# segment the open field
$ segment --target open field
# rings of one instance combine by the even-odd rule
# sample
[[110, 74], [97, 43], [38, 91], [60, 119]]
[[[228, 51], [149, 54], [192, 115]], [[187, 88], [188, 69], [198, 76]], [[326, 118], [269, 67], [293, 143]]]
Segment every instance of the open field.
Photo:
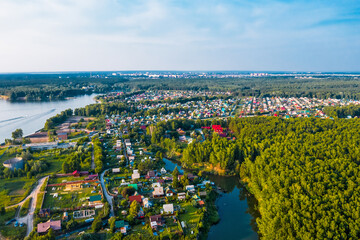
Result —
[[1, 203], [0, 205], [4, 206], [8, 206], [19, 202], [24, 198], [25, 198], [32, 188], [32, 186], [35, 182], [35, 179], [30, 179], [23, 177], [20, 178], [4, 179], [3, 178], [0, 182], [0, 195]]

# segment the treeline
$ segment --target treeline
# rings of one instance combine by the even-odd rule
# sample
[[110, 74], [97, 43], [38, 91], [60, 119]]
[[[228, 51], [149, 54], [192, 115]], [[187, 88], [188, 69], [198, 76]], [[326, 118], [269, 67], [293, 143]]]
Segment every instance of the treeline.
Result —
[[347, 105], [349, 106], [338, 107], [334, 107], [328, 106], [330, 107], [325, 107], [323, 110], [324, 113], [329, 116], [335, 118], [335, 117], [340, 118], [345, 118], [349, 116], [354, 117], [360, 117], [360, 106], [358, 105]]
[[135, 107], [133, 106], [129, 106], [125, 104], [120, 102], [115, 102], [117, 103], [98, 104], [94, 104], [86, 105], [88, 106], [82, 108], [78, 108], [74, 110], [74, 114], [78, 116], [85, 116], [89, 117], [91, 116], [95, 117], [107, 115], [123, 115], [129, 112], [132, 113], [136, 111]]
[[45, 130], [49, 130], [54, 128], [55, 126], [60, 124], [64, 122], [69, 117], [73, 115], [73, 111], [72, 109], [68, 109], [61, 112], [61, 113], [54, 116], [48, 119], [47, 120], [44, 127]]
[[93, 140], [94, 153], [94, 157], [95, 171], [96, 173], [100, 173], [103, 169], [103, 164], [104, 158], [103, 153], [102, 144], [98, 138], [94, 139], [96, 140]]
[[261, 216], [257, 221], [262, 239], [360, 239], [360, 176], [360, 151], [359, 147], [360, 137], [360, 122], [355, 119], [342, 119], [330, 120], [311, 118], [307, 119], [301, 118], [287, 120], [268, 117], [255, 118], [233, 119], [229, 126], [240, 145], [239, 151], [243, 153], [244, 160], [240, 168], [240, 176], [247, 183], [250, 190], [259, 201], [259, 209]]
[[120, 88], [117, 84], [126, 82], [127, 80], [121, 77], [111, 75], [111, 73], [101, 72], [95, 73], [75, 73], [45, 74], [0, 74], [0, 95], [7, 96], [10, 101], [34, 101], [57, 100], [61, 100], [66, 98], [84, 94], [98, 93], [102, 93]]

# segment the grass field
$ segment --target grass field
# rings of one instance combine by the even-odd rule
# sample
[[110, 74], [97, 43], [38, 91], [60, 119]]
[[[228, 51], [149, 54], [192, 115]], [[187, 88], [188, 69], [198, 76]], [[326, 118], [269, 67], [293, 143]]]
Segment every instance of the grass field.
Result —
[[22, 217], [27, 215], [29, 211], [30, 204], [31, 204], [32, 199], [31, 197], [27, 199], [22, 206], [20, 212], [20, 216]]
[[30, 179], [23, 177], [22, 178], [2, 179], [0, 182], [0, 206], [7, 206], [18, 203], [19, 202], [26, 197], [29, 192], [31, 191], [32, 187], [36, 180], [34, 179]]
[[180, 222], [184, 220], [187, 226], [187, 230], [189, 230], [193, 228], [196, 228], [198, 223], [200, 220], [200, 214], [196, 213], [198, 209], [191, 205], [191, 203], [187, 202], [186, 203], [182, 203], [180, 204], [181, 208], [185, 209], [185, 213], [181, 214], [179, 217]]
[[26, 234], [26, 226], [22, 227], [14, 227], [14, 223], [7, 225], [5, 225], [6, 222], [14, 218], [17, 210], [17, 208], [13, 208], [5, 210], [7, 211], [4, 213], [6, 214], [0, 215], [0, 231], [1, 235], [7, 239], [13, 240], [18, 239], [24, 239], [24, 238]]

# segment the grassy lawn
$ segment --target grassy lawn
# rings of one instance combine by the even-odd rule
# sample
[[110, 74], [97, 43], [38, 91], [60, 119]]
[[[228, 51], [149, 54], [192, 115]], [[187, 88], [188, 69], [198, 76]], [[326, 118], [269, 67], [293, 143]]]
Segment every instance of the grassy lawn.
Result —
[[31, 204], [32, 199], [31, 197], [27, 199], [22, 206], [21, 210], [20, 211], [20, 216], [22, 217], [27, 215], [29, 211], [30, 204]]
[[24, 238], [26, 234], [26, 226], [22, 227], [14, 227], [14, 223], [11, 224], [6, 226], [5, 225], [6, 222], [14, 218], [16, 213], [17, 208], [13, 208], [5, 210], [7, 211], [4, 213], [6, 214], [0, 215], [0, 229], [1, 235], [5, 237], [7, 239], [24, 239]]
[[84, 180], [86, 178], [85, 176], [81, 177], [78, 177], [70, 176], [68, 177], [60, 177], [50, 178], [49, 180], [49, 184], [56, 184], [65, 182], [78, 181]]
[[184, 213], [179, 216], [180, 222], [184, 220], [186, 224], [188, 229], [192, 228], [196, 228], [198, 223], [200, 220], [200, 214], [196, 213], [198, 209], [192, 206], [191, 203], [185, 202], [187, 203], [181, 203], [180, 206], [185, 209], [185, 213]]
[[34, 179], [30, 179], [23, 177], [22, 178], [2, 179], [0, 182], [0, 206], [7, 206], [18, 203], [19, 202], [31, 191], [32, 187], [36, 180]]
[[[43, 206], [43, 208], [72, 208], [81, 206], [88, 203], [87, 197], [93, 196], [99, 194], [99, 188], [100, 190], [99, 186], [94, 194], [91, 192], [95, 190], [91, 187], [87, 188], [82, 188], [81, 190], [73, 191], [63, 191], [64, 187], [48, 187]], [[58, 197], [54, 197], [53, 193], [58, 193]]]

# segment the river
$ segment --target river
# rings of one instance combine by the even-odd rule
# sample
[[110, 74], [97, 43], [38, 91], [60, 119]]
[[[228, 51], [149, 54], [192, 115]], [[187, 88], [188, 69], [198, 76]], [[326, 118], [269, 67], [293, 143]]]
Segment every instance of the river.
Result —
[[95, 102], [94, 98], [96, 94], [90, 95], [85, 95], [61, 101], [33, 102], [12, 102], [4, 100], [0, 100], [0, 143], [4, 142], [5, 138], [11, 138], [11, 134], [15, 129], [20, 128], [23, 130], [24, 136], [28, 135], [44, 127], [44, 125], [47, 119], [59, 113], [64, 110], [69, 108], [73, 109], [86, 106], [87, 105]]
[[[238, 177], [228, 177], [209, 175], [209, 179], [218, 187], [220, 187], [223, 193], [221, 195], [216, 201], [220, 218], [220, 222], [217, 224], [212, 226], [208, 234], [208, 240], [228, 239], [239, 240], [257, 240], [259, 237], [255, 230], [256, 228], [256, 224], [254, 216], [258, 214], [254, 207], [256, 200], [248, 192], [239, 181]], [[180, 166], [170, 160], [164, 159], [166, 170], [172, 171], [177, 166], [181, 174], [183, 171]]]

